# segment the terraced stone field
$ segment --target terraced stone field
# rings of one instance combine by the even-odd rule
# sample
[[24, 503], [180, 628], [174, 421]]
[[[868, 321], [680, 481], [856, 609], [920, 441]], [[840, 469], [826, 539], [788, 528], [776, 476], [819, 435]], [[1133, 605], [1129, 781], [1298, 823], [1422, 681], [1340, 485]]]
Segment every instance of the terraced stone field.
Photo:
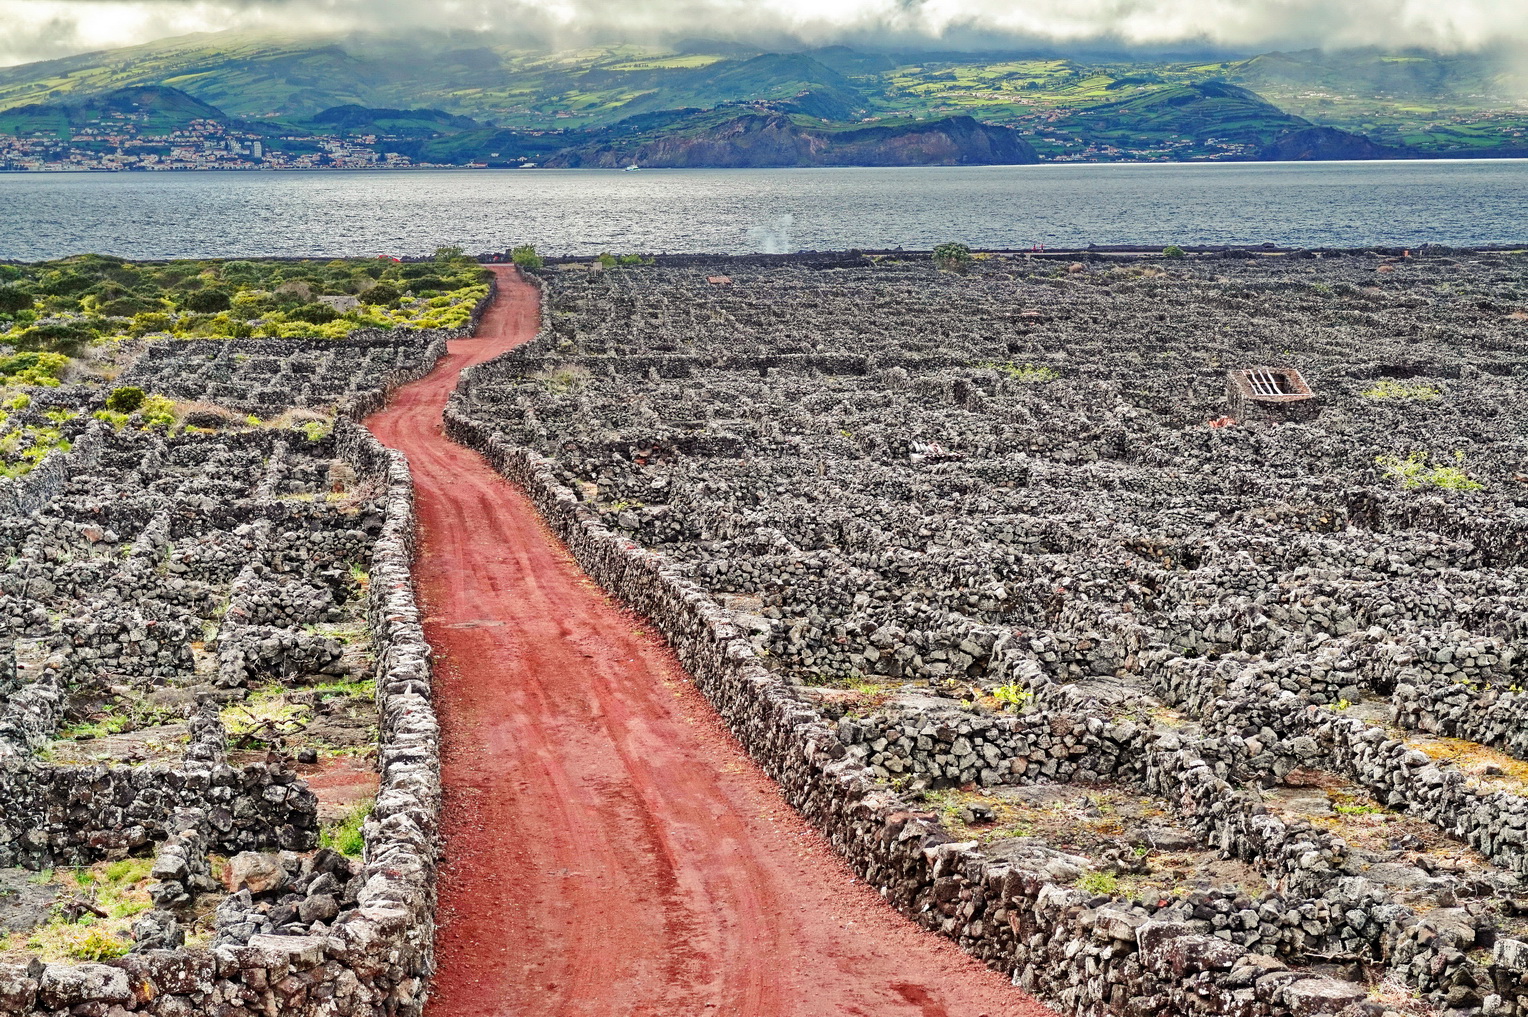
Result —
[[5, 459], [19, 436], [47, 433], [0, 480], [0, 1014], [244, 1014], [276, 1008], [288, 1013], [420, 1009], [430, 965], [438, 788], [426, 645], [418, 627], [408, 572], [413, 523], [407, 467], [350, 419], [375, 407], [398, 382], [426, 372], [462, 327], [328, 338], [98, 337], [65, 353], [5, 348]]
[[[1528, 1003], [1528, 741], [1524, 741], [1528, 442], [1522, 384], [1528, 365], [1528, 257], [1426, 250], [1398, 258], [1367, 253], [1134, 259], [978, 259], [965, 272], [939, 271], [926, 260], [823, 259], [818, 265], [688, 261], [599, 272], [575, 264], [544, 273], [544, 329], [534, 343], [469, 373], [452, 406], [458, 435], [545, 489], [590, 534], [652, 551], [677, 600], [652, 602], [660, 628], [692, 608], [738, 636], [734, 645], [834, 734], [833, 757], [914, 815], [937, 821], [925, 883], [901, 885], [870, 861], [862, 869], [893, 900], [1065, 1012], [1524, 1012]], [[1315, 393], [1296, 420], [1277, 405], [1228, 398], [1230, 374], [1257, 366], [1297, 372]]]

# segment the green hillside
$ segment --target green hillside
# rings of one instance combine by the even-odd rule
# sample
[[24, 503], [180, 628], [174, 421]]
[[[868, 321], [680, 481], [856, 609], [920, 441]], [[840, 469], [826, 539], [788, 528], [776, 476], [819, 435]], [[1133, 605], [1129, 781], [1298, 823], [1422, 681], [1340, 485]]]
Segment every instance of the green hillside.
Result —
[[1141, 139], [1158, 139], [1161, 144], [1191, 147], [1219, 144], [1264, 148], [1280, 135], [1311, 126], [1304, 119], [1288, 114], [1251, 91], [1222, 81], [1197, 84], [1177, 84], [1131, 89], [1126, 96], [1078, 108], [1052, 123], [1056, 131], [1093, 138], [1094, 143], [1122, 147], [1140, 143]]
[[1317, 122], [1365, 134], [1382, 143], [1411, 146], [1427, 151], [1476, 151], [1487, 155], [1505, 146], [1528, 150], [1528, 77], [1519, 69], [1528, 66], [1511, 54], [1499, 52], [1443, 56], [1418, 52], [1398, 53], [1363, 51], [1336, 54], [1310, 51], [1260, 55], [1237, 66], [1234, 79], [1279, 104], [1282, 108]]
[[121, 89], [106, 94], [79, 97], [72, 102], [33, 104], [0, 110], [0, 132], [12, 134], [50, 134], [66, 137], [73, 131], [92, 126], [124, 126], [129, 124], [146, 133], [166, 133], [186, 128], [195, 120], [211, 120], [226, 122], [230, 119], [219, 109], [176, 89], [163, 86], [140, 86]]
[[[809, 118], [817, 129], [965, 116], [1022, 131], [1045, 158], [1243, 158], [1296, 131], [1332, 128], [1420, 154], [1505, 154], [1528, 150], [1528, 88], [1512, 71], [1511, 54], [1270, 53], [1245, 59], [1206, 62], [1076, 59], [1053, 55], [859, 51], [842, 46], [792, 53], [748, 53], [724, 45], [694, 44], [682, 51], [625, 45], [545, 53], [460, 37], [301, 39], [223, 34], [190, 37], [0, 70], [0, 132], [47, 122], [47, 130], [65, 131], [87, 99], [129, 88], [167, 86], [236, 118], [322, 134], [385, 135], [449, 153], [452, 161], [493, 160], [512, 150], [525, 159], [566, 145], [536, 139], [550, 133], [645, 130], [677, 111], [733, 110]], [[186, 114], [167, 109], [165, 123]], [[22, 115], [17, 107], [47, 106]]]
[[427, 139], [492, 129], [493, 125], [433, 109], [372, 108], [355, 105], [345, 105], [325, 110], [301, 122], [302, 126], [314, 132], [344, 136], [379, 135], [397, 137]]

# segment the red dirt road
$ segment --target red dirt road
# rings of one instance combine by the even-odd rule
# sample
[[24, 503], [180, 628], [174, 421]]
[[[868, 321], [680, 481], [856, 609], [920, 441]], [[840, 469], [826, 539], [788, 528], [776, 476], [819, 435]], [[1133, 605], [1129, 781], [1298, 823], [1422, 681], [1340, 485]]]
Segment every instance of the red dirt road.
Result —
[[537, 292], [511, 271], [500, 270], [500, 296], [474, 339], [457, 342], [430, 376], [404, 388], [367, 424], [384, 442], [407, 453], [414, 473], [421, 533], [417, 576], [427, 617], [424, 629], [437, 655], [437, 699], [444, 735], [446, 865], [442, 874], [438, 973], [429, 1017], [711, 1017], [962, 1017], [1051, 1014], [949, 943], [914, 926], [857, 880], [747, 757], [657, 636], [584, 577], [520, 492], [442, 434], [442, 408], [462, 369], [529, 340], [537, 327]]

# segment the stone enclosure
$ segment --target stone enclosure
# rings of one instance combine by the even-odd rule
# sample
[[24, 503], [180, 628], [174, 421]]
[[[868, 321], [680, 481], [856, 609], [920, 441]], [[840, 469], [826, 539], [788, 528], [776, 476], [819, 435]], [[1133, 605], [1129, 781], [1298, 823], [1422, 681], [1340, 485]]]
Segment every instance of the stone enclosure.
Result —
[[[0, 1014], [95, 1015], [418, 1014], [431, 974], [439, 778], [429, 661], [411, 588], [412, 494], [406, 463], [350, 420], [376, 407], [394, 385], [427, 372], [459, 330], [333, 341], [251, 340], [166, 342], [149, 348], [119, 380], [200, 405], [171, 436], [133, 416], [119, 429], [82, 411], [62, 422], [70, 443], [20, 479], [2, 481], [0, 602], [0, 874]], [[104, 394], [83, 385], [39, 390], [32, 412], [97, 409]], [[241, 421], [241, 414], [286, 419], [292, 427]]]
[[[1525, 1013], [1528, 1005], [1528, 760], [1524, 590], [1528, 487], [1522, 384], [1528, 340], [1528, 257], [1428, 250], [1410, 258], [1365, 252], [1188, 258], [979, 259], [964, 272], [939, 271], [926, 260], [851, 258], [772, 266], [687, 260], [597, 273], [573, 264], [545, 272], [543, 330], [534, 343], [468, 374], [448, 413], [449, 431], [526, 487], [593, 576], [653, 618], [747, 746], [882, 894], [1064, 1011], [1076, 1013]], [[1261, 400], [1235, 376], [1250, 367], [1282, 372], [1312, 398]]]

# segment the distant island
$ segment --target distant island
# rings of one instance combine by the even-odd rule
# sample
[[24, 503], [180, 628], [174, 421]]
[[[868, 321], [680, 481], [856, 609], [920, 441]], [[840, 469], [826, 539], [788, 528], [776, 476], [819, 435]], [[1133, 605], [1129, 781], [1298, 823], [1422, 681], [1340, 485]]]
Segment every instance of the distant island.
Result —
[[1369, 52], [1273, 54], [1216, 63], [1077, 60], [1033, 55], [863, 52], [840, 46], [795, 53], [750, 52], [698, 43], [673, 53], [627, 46], [547, 55], [429, 38], [412, 46], [403, 60], [397, 44], [375, 39], [277, 40], [225, 34], [195, 36], [0, 70], [0, 169], [12, 171], [127, 171], [429, 168], [434, 167], [708, 167], [982, 165], [1064, 161], [1203, 161], [1357, 159], [1528, 155], [1528, 104], [1506, 58]]

